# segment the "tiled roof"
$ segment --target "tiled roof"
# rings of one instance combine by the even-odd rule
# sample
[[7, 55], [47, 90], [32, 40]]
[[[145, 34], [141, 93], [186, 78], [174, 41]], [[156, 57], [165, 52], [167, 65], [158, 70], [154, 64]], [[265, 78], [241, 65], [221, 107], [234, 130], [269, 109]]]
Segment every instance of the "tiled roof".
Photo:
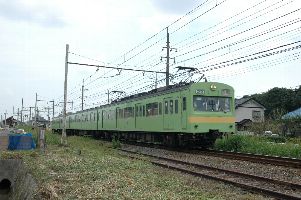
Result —
[[260, 105], [265, 109], [264, 105], [263, 105], [259, 102], [250, 97], [243, 97], [245, 98], [235, 99], [235, 108], [236, 108], [245, 103], [249, 101], [250, 100], [252, 100], [256, 102]]
[[236, 107], [250, 100], [252, 98], [248, 97], [244, 97], [246, 98], [235, 99], [235, 107]]

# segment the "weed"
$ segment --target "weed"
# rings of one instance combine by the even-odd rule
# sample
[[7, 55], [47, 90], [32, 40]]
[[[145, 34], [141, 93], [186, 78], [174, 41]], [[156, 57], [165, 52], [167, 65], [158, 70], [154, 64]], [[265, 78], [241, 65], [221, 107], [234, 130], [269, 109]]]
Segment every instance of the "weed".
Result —
[[112, 146], [114, 149], [122, 147], [121, 146], [121, 144], [118, 138], [117, 137], [113, 137], [112, 142]]
[[240, 152], [260, 154], [268, 155], [281, 156], [286, 157], [301, 158], [301, 145], [298, 139], [294, 140], [298, 142], [294, 142], [292, 139], [288, 140], [284, 137], [273, 137], [275, 138], [270, 137], [254, 136], [233, 135], [231, 136], [216, 140], [214, 148], [220, 150]]

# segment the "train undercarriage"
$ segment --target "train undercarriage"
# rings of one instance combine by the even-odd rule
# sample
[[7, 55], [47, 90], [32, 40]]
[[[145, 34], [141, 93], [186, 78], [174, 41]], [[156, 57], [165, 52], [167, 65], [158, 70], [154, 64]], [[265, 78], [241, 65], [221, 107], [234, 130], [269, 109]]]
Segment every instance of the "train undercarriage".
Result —
[[[151, 144], [162, 145], [172, 147], [205, 147], [203, 148], [212, 147], [214, 144], [215, 140], [221, 136], [221, 133], [216, 130], [211, 130], [207, 133], [178, 133], [156, 132], [137, 132], [115, 131], [106, 131], [84, 130], [77, 130], [73, 129], [73, 130], [67, 129], [67, 136], [76, 135], [82, 136], [89, 135], [97, 139], [102, 139], [110, 141], [114, 139], [124, 142], [137, 142]], [[61, 129], [53, 130], [53, 132], [61, 133]]]

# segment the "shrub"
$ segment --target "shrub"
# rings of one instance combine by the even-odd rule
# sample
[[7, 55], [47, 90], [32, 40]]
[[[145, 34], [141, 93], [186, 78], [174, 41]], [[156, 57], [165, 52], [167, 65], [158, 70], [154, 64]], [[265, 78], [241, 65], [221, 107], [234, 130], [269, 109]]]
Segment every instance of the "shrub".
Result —
[[231, 136], [227, 136], [221, 139], [217, 139], [214, 147], [219, 150], [234, 151], [241, 151], [241, 150], [244, 145], [244, 140], [243, 142], [244, 136], [240, 135], [229, 135]]
[[279, 156], [286, 157], [301, 158], [301, 144], [295, 141], [301, 141], [297, 140], [287, 139], [283, 137], [276, 137], [272, 138], [257, 136], [230, 135], [231, 136], [216, 140], [214, 147], [215, 149], [220, 150], [240, 152], [259, 154], [268, 155]]
[[121, 146], [121, 144], [119, 140], [116, 136], [113, 136], [112, 142], [112, 146], [114, 149], [122, 147]]

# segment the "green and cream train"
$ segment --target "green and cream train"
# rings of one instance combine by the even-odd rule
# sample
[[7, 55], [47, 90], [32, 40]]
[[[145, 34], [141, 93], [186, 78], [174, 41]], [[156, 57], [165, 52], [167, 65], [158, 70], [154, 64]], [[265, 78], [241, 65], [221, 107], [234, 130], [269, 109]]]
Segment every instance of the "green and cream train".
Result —
[[[126, 141], [136, 141], [160, 144], [172, 146], [184, 145], [207, 147], [212, 145], [218, 136], [224, 133], [233, 133], [235, 129], [234, 104], [234, 91], [232, 87], [223, 83], [211, 82], [201, 82], [170, 86], [156, 89], [144, 93], [136, 94], [113, 102], [109, 104], [66, 115], [67, 122], [66, 129], [68, 135], [75, 134], [89, 134], [98, 137], [110, 139], [114, 136]], [[62, 131], [62, 117], [56, 117], [52, 123], [52, 130], [56, 132]]]

